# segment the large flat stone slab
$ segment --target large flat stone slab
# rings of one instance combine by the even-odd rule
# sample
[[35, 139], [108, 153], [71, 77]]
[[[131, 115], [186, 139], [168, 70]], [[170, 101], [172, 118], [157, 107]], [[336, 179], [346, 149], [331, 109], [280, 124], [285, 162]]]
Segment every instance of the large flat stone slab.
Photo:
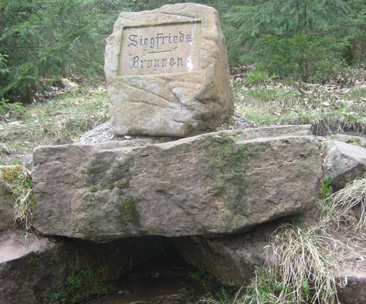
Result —
[[309, 134], [309, 127], [284, 127], [249, 129], [241, 131], [225, 131], [197, 136], [160, 144], [152, 144], [144, 146], [133, 146], [127, 141], [88, 145], [72, 145], [41, 147], [35, 150], [33, 178], [36, 203], [33, 222], [36, 229], [47, 235], [59, 235], [102, 242], [123, 237], [149, 235], [174, 236], [196, 235], [211, 236], [242, 232], [262, 223], [287, 215], [302, 212], [312, 207], [317, 199], [321, 172], [321, 161], [318, 140]]
[[213, 8], [197, 4], [187, 4], [166, 5], [157, 10], [138, 12], [122, 12], [116, 22], [112, 35], [108, 38], [105, 53], [105, 70], [108, 95], [111, 103], [112, 125], [112, 133], [119, 134], [183, 137], [193, 132], [208, 130], [213, 130], [223, 122], [233, 109], [233, 102], [226, 48], [217, 11]]

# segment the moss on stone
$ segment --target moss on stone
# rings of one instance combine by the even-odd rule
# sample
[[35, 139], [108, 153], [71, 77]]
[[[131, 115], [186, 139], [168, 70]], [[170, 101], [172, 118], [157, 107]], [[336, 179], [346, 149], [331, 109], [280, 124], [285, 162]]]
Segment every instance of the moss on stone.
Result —
[[95, 154], [93, 159], [91, 161], [86, 171], [86, 178], [89, 183], [94, 184], [104, 179], [105, 177], [105, 173], [110, 166], [110, 163], [114, 160], [109, 158], [109, 156], [108, 152], [102, 152], [104, 153], [99, 153]]
[[220, 137], [207, 137], [205, 144], [205, 149], [209, 156], [209, 163], [210, 175], [211, 177], [214, 170], [215, 179], [220, 183], [218, 184], [223, 184], [225, 179], [229, 178], [235, 182], [235, 180], [240, 179], [241, 180], [245, 174], [246, 169], [247, 157], [248, 153], [246, 145], [236, 143], [236, 140], [227, 134], [223, 133], [220, 133]]
[[93, 193], [97, 192], [97, 187], [95, 186], [91, 186], [89, 190], [92, 194]]
[[208, 162], [205, 176], [210, 183], [218, 200], [224, 202], [225, 210], [221, 210], [227, 220], [223, 219], [222, 226], [228, 226], [232, 225], [231, 219], [233, 214], [243, 214], [247, 213], [243, 209], [243, 198], [246, 195], [247, 183], [248, 155], [250, 154], [250, 145], [242, 142], [243, 137], [239, 134], [232, 136], [224, 132], [216, 136], [207, 137], [204, 148]]
[[107, 189], [108, 188], [110, 190], [112, 190], [114, 187], [114, 180], [110, 180], [108, 183]]
[[2, 195], [6, 196], [4, 195], [9, 195], [13, 192], [9, 191], [11, 190], [6, 187], [5, 186], [2, 190]]
[[73, 270], [66, 279], [62, 287], [52, 291], [46, 296], [38, 300], [42, 303], [52, 304], [55, 303], [80, 303], [93, 297], [110, 294], [116, 290], [116, 286], [108, 280], [108, 272], [106, 267], [101, 266], [96, 269], [92, 269], [88, 266], [80, 267]]
[[118, 182], [117, 187], [120, 189], [125, 189], [129, 187], [130, 179], [131, 178], [126, 178], [122, 179], [122, 180]]
[[1, 179], [8, 184], [11, 185], [20, 178], [18, 177], [23, 174], [23, 168], [20, 166], [15, 166], [13, 167], [5, 168], [1, 168], [0, 171], [1, 172], [0, 175]]
[[124, 208], [125, 214], [126, 212], [126, 217], [127, 221], [133, 224], [138, 225], [139, 223], [139, 215], [136, 209], [136, 205], [135, 207], [136, 202], [134, 200], [130, 199], [124, 199], [122, 203]]

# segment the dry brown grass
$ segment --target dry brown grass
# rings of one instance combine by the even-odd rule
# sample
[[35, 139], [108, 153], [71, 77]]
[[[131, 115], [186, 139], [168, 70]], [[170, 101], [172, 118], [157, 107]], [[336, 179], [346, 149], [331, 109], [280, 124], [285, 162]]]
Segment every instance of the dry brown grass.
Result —
[[366, 230], [366, 177], [353, 182], [346, 187], [327, 198], [319, 202], [320, 211], [316, 221], [310, 224], [306, 223], [300, 226], [286, 224], [277, 229], [273, 235], [271, 243], [266, 247], [268, 264], [256, 272], [256, 276], [246, 293], [241, 295], [236, 303], [255, 304], [274, 304], [295, 303], [328, 304], [339, 303], [337, 296], [337, 287], [344, 284], [338, 277], [341, 270], [357, 266], [358, 261], [364, 260], [366, 239], [362, 232]]
[[366, 178], [358, 179], [354, 181], [346, 187], [333, 194], [331, 197], [323, 202], [323, 206], [327, 204], [328, 208], [323, 208], [322, 221], [318, 224], [328, 230], [338, 229], [346, 224], [349, 229], [352, 229], [361, 231], [366, 225]]
[[27, 169], [20, 166], [10, 166], [6, 167], [0, 168], [0, 178], [7, 183], [10, 187], [13, 194], [14, 202], [14, 207], [13, 216], [14, 222], [22, 226], [26, 230], [32, 229], [31, 218], [31, 208], [34, 203], [33, 189], [32, 186], [31, 173]]

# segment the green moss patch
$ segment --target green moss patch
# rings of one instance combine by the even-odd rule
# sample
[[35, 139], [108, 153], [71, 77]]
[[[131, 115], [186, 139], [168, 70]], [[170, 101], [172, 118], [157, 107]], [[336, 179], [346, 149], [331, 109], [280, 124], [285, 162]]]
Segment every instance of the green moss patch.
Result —
[[98, 296], [110, 294], [116, 290], [116, 287], [114, 283], [107, 280], [108, 272], [106, 268], [101, 266], [95, 270], [91, 270], [88, 266], [79, 268], [72, 271], [65, 281], [62, 288], [57, 289], [53, 291], [45, 297], [39, 300], [41, 303], [48, 304], [70, 304], [79, 303]]
[[125, 178], [123, 179], [117, 183], [117, 187], [120, 189], [125, 189], [129, 187], [130, 180], [129, 178]]
[[134, 200], [130, 199], [124, 199], [122, 203], [124, 208], [125, 214], [126, 212], [126, 217], [127, 221], [133, 224], [138, 225], [139, 223], [139, 215], [136, 209], [136, 205], [135, 207], [136, 202]]
[[91, 186], [89, 190], [92, 194], [93, 193], [97, 192], [97, 187], [95, 186]]
[[228, 183], [233, 184], [240, 188], [242, 188], [244, 184], [247, 167], [248, 151], [248, 146], [246, 145], [237, 144], [235, 138], [233, 138], [224, 133], [221, 133], [219, 138], [208, 138], [206, 143], [207, 147], [205, 148], [209, 156], [209, 163], [207, 177], [214, 180], [214, 184], [216, 188], [226, 188]]
[[0, 168], [0, 178], [5, 182], [11, 186], [12, 185], [20, 178], [17, 178], [21, 175], [23, 175], [23, 168], [20, 166], [14, 166], [12, 167], [8, 167]]

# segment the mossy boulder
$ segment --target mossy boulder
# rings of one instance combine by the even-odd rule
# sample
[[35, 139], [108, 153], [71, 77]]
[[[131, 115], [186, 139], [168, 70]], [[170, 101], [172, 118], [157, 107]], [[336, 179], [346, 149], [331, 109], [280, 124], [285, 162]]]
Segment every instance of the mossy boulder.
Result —
[[288, 215], [302, 212], [312, 207], [317, 199], [321, 172], [320, 144], [316, 137], [311, 136], [309, 126], [286, 126], [211, 133], [164, 143], [141, 145], [126, 141], [89, 145], [78, 144], [59, 146], [41, 147], [35, 150], [33, 180], [37, 204], [34, 208], [34, 226], [44, 234], [86, 239], [102, 242], [125, 237], [149, 235], [172, 236], [200, 235], [205, 236], [216, 236], [242, 232], [262, 223]]

